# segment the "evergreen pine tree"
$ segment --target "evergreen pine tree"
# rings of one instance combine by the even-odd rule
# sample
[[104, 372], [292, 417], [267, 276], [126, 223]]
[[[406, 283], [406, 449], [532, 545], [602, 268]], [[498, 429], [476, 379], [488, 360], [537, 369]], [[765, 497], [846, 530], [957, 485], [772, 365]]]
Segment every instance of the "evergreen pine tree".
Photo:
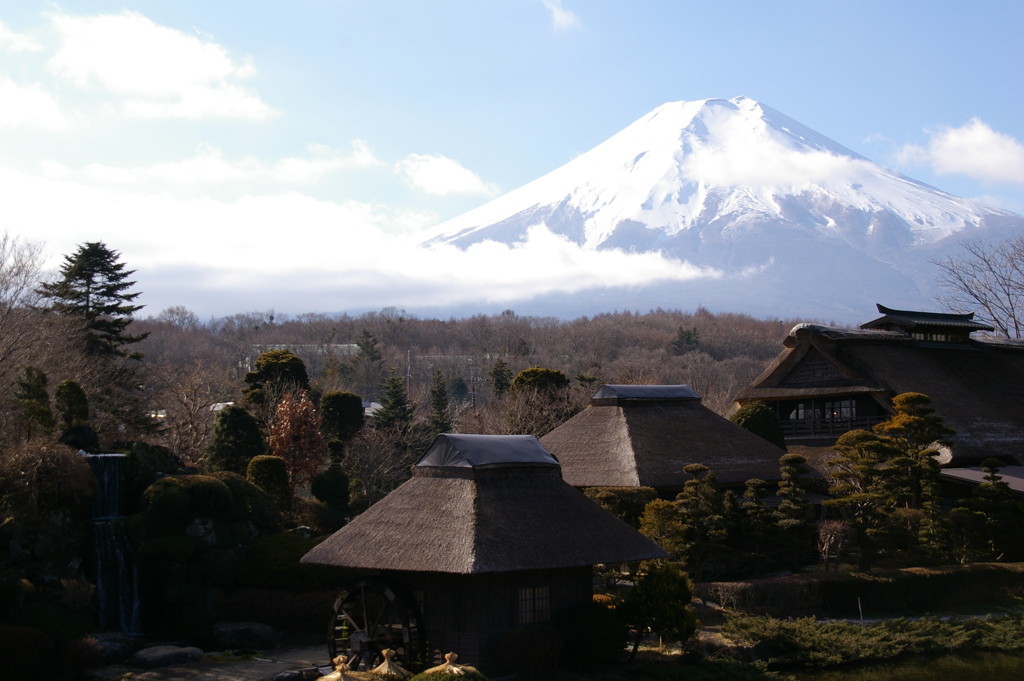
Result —
[[919, 393], [902, 393], [892, 399], [895, 415], [872, 428], [875, 433], [886, 438], [891, 445], [899, 452], [900, 456], [891, 460], [889, 464], [896, 474], [896, 484], [903, 487], [903, 498], [898, 500], [911, 509], [919, 509], [936, 498], [939, 470], [936, 458], [938, 452], [932, 445], [946, 436], [955, 434], [954, 430], [946, 426], [942, 418], [934, 414], [929, 396]]
[[243, 380], [247, 384], [242, 393], [249, 404], [263, 410], [275, 408], [285, 393], [310, 389], [309, 378], [304, 362], [289, 350], [271, 350], [261, 354], [254, 363], [253, 370], [246, 373]]
[[17, 388], [14, 394], [25, 430], [26, 439], [31, 439], [33, 435], [52, 430], [54, 423], [47, 386], [47, 377], [42, 371], [32, 366], [25, 366], [21, 376], [17, 381]]
[[403, 430], [407, 428], [411, 423], [414, 411], [409, 403], [404, 379], [399, 375], [393, 366], [388, 372], [383, 385], [383, 393], [381, 397], [381, 407], [374, 416], [374, 426], [381, 429], [393, 428]]
[[258, 424], [255, 418], [242, 407], [231, 405], [219, 411], [215, 420], [210, 440], [206, 450], [205, 462], [208, 472], [229, 471], [242, 475], [246, 474], [250, 460], [265, 453], [266, 447]]
[[364, 409], [361, 398], [353, 393], [341, 391], [332, 391], [324, 394], [320, 400], [321, 431], [326, 441], [332, 464], [340, 464], [344, 454], [345, 445], [362, 429], [365, 421]]
[[685, 329], [680, 326], [677, 332], [677, 336], [672, 342], [672, 350], [673, 354], [678, 356], [699, 349], [700, 345], [700, 334], [698, 330], [695, 326], [689, 329]]
[[58, 384], [54, 393], [54, 405], [59, 416], [61, 426], [65, 429], [84, 425], [89, 419], [89, 404], [84, 391], [76, 381], [66, 380]]
[[107, 355], [114, 354], [141, 358], [141, 353], [128, 354], [121, 347], [144, 340], [149, 334], [130, 335], [126, 332], [134, 314], [143, 306], [131, 304], [141, 293], [129, 291], [136, 282], [127, 280], [135, 270], [125, 270], [125, 265], [119, 261], [120, 254], [100, 242], [88, 242], [79, 246], [75, 253], [65, 256], [58, 281], [42, 284], [37, 292], [50, 301], [49, 309], [68, 316], [75, 316], [84, 320], [86, 332], [86, 350], [91, 354]]
[[440, 370], [434, 369], [430, 391], [430, 404], [431, 408], [430, 421], [430, 428], [432, 435], [451, 432], [453, 428], [449, 395], [444, 378]]
[[795, 454], [787, 454], [780, 458], [780, 474], [781, 480], [778, 486], [778, 495], [782, 501], [774, 511], [777, 526], [781, 533], [786, 556], [790, 567], [796, 568], [811, 554], [815, 544], [814, 537], [815, 527], [809, 505], [804, 497], [800, 479], [807, 470], [805, 457]]
[[497, 359], [490, 372], [491, 384], [493, 395], [499, 398], [504, 396], [508, 392], [513, 376], [512, 372], [506, 363], [502, 359]]
[[685, 482], [683, 491], [676, 497], [676, 504], [679, 509], [683, 524], [687, 527], [686, 537], [690, 559], [687, 564], [693, 567], [695, 578], [698, 582], [702, 581], [704, 569], [708, 562], [726, 549], [724, 543], [728, 536], [734, 509], [720, 489], [715, 475], [708, 467], [701, 464], [689, 464], [682, 469], [693, 478]]

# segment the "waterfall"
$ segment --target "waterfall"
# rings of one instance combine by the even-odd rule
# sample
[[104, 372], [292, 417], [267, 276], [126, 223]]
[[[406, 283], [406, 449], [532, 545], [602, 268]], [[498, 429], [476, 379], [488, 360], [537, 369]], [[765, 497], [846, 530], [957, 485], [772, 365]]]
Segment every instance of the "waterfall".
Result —
[[97, 482], [97, 493], [93, 503], [91, 529], [93, 548], [93, 575], [96, 587], [97, 622], [101, 629], [118, 629], [127, 634], [140, 634], [141, 616], [138, 594], [138, 573], [136, 556], [124, 528], [123, 511], [127, 457], [122, 454], [83, 454], [92, 469]]

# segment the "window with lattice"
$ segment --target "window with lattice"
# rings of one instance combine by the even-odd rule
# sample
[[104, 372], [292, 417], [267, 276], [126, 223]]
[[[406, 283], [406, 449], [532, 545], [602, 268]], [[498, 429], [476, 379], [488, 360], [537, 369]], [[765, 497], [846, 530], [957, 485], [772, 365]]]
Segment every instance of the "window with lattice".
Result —
[[550, 621], [551, 605], [549, 587], [530, 587], [519, 589], [519, 624], [524, 625]]

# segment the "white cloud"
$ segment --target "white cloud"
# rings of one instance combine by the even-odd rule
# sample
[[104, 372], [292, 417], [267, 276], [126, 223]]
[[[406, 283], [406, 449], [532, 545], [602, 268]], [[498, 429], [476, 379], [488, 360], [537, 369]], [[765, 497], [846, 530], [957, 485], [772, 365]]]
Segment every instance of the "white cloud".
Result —
[[957, 174], [988, 182], [1004, 182], [1024, 184], [1024, 145], [1013, 137], [996, 131], [978, 118], [974, 118], [960, 128], [944, 127], [928, 131], [930, 138], [926, 146], [905, 145], [897, 152], [896, 161], [906, 165], [929, 165], [937, 174]]
[[555, 30], [565, 30], [582, 27], [582, 23], [575, 13], [562, 7], [562, 0], [541, 0], [542, 4], [551, 12], [552, 25]]
[[40, 51], [44, 48], [30, 36], [14, 32], [7, 28], [2, 21], [0, 24], [0, 48], [15, 51]]
[[0, 203], [11, 231], [45, 242], [51, 267], [83, 240], [102, 240], [118, 250], [136, 273], [145, 298], [220, 314], [275, 305], [282, 309], [331, 311], [392, 305], [419, 306], [522, 300], [550, 292], [575, 292], [583, 289], [722, 276], [720, 272], [696, 267], [658, 254], [585, 249], [539, 225], [530, 230], [526, 241], [512, 246], [485, 241], [463, 251], [449, 245], [422, 247], [422, 230], [437, 216], [354, 201], [340, 203], [319, 200], [294, 192], [244, 197], [234, 201], [140, 193], [113, 186], [98, 187], [66, 178], [57, 167], [49, 178], [0, 168]]
[[53, 14], [51, 19], [64, 44], [48, 63], [51, 72], [70, 81], [82, 89], [97, 85], [126, 98], [122, 111], [126, 116], [150, 118], [165, 117], [196, 119], [208, 117], [264, 119], [277, 115], [256, 93], [239, 85], [237, 81], [252, 76], [256, 70], [250, 61], [235, 62], [224, 47], [168, 27], [160, 26], [138, 13], [126, 11], [118, 15], [102, 15], [87, 17]]
[[458, 161], [439, 155], [426, 155], [412, 154], [395, 164], [396, 171], [413, 186], [430, 194], [441, 196], [456, 194], [494, 196], [500, 191], [496, 185], [484, 182], [479, 176], [462, 166]]
[[770, 136], [739, 133], [720, 136], [726, 144], [698, 146], [685, 156], [682, 166], [684, 175], [691, 180], [719, 186], [784, 187], [824, 182], [840, 178], [852, 179], [870, 170], [869, 162], [838, 155], [824, 150], [799, 150], [786, 140]]
[[74, 121], [63, 113], [54, 98], [38, 84], [22, 86], [0, 75], [0, 128], [40, 129], [62, 131], [76, 127]]
[[286, 158], [270, 163], [251, 157], [235, 160], [226, 159], [220, 149], [206, 145], [201, 146], [194, 157], [186, 160], [135, 167], [121, 167], [92, 164], [83, 169], [82, 178], [106, 183], [146, 187], [189, 186], [205, 186], [236, 182], [267, 181], [290, 184], [303, 184], [317, 181], [328, 173], [342, 169], [383, 165], [372, 153], [363, 140], [353, 140], [351, 153], [347, 154], [321, 145], [310, 145], [310, 158]]

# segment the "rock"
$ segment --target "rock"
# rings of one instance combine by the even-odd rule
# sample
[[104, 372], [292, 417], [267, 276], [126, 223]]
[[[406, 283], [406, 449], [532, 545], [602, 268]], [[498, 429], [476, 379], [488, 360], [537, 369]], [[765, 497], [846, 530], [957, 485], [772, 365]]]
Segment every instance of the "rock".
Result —
[[137, 639], [121, 633], [105, 632], [92, 635], [93, 642], [92, 648], [96, 663], [100, 665], [109, 665], [124, 662], [136, 651], [140, 648], [141, 643]]
[[227, 649], [260, 650], [269, 650], [277, 647], [281, 643], [282, 635], [275, 629], [267, 625], [253, 622], [221, 622], [214, 625], [213, 630], [214, 637], [218, 644]]
[[158, 645], [142, 649], [135, 653], [131, 659], [131, 666], [139, 668], [150, 669], [197, 661], [204, 653], [201, 649], [194, 647], [181, 647], [170, 645]]
[[195, 517], [186, 529], [186, 535], [192, 537], [200, 539], [208, 546], [213, 546], [217, 544], [217, 539], [214, 522], [211, 518]]

